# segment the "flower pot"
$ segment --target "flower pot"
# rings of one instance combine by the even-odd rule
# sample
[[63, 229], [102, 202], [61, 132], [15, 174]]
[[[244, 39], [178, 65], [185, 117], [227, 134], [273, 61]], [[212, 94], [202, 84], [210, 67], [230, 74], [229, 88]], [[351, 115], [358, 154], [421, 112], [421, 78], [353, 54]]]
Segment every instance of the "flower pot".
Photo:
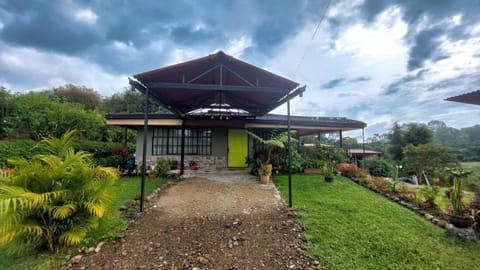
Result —
[[329, 176], [325, 176], [324, 179], [325, 177], [325, 182], [333, 182], [334, 178], [335, 177]]
[[458, 228], [467, 228], [471, 226], [472, 224], [473, 223], [471, 218], [469, 217], [462, 216], [452, 215], [449, 220], [451, 224]]
[[270, 177], [269, 175], [260, 175], [260, 180], [262, 184], [266, 184], [269, 183]]

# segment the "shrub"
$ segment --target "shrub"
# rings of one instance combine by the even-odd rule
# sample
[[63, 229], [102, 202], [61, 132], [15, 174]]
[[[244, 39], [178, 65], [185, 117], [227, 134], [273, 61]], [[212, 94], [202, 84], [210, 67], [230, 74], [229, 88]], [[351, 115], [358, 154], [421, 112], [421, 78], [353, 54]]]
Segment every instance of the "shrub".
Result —
[[338, 165], [338, 171], [341, 172], [342, 175], [349, 178], [357, 178], [361, 176], [361, 170], [357, 165], [349, 163], [341, 163], [339, 164]]
[[433, 208], [436, 207], [435, 199], [438, 197], [440, 191], [439, 186], [435, 185], [430, 186], [424, 185], [420, 190], [420, 194], [422, 195], [425, 201], [424, 201], [428, 206]]
[[417, 203], [417, 192], [412, 188], [402, 183], [398, 183], [396, 188], [395, 191], [400, 199], [411, 203]]
[[389, 181], [388, 181], [382, 177], [371, 177], [371, 187], [378, 191], [382, 193], [386, 193], [390, 191], [391, 189], [392, 183]]
[[40, 149], [36, 146], [38, 142], [28, 139], [23, 140], [0, 140], [0, 164], [1, 164], [10, 159], [26, 158], [30, 158], [32, 155], [40, 153]]
[[58, 250], [61, 245], [72, 245], [80, 243], [90, 229], [96, 226], [107, 210], [109, 195], [106, 191], [108, 187], [112, 185], [117, 176], [116, 170], [98, 167], [93, 165], [90, 158], [91, 154], [81, 151], [75, 152], [72, 143], [73, 131], [69, 131], [59, 139], [50, 137], [43, 140], [47, 154], [38, 154], [29, 159], [19, 159], [12, 161], [15, 166], [8, 177], [0, 183], [0, 245], [10, 244], [10, 252], [14, 253], [24, 250], [24, 247], [36, 247], [45, 245], [50, 251]]
[[371, 175], [374, 176], [390, 177], [392, 176], [394, 171], [393, 167], [394, 167], [392, 163], [383, 158], [377, 157], [370, 157], [365, 160], [365, 165]]

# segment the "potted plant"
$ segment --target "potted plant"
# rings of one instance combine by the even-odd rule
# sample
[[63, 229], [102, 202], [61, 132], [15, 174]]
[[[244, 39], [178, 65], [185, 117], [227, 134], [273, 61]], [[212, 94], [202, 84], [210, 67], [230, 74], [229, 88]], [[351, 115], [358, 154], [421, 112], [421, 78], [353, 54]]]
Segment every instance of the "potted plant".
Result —
[[467, 213], [465, 206], [463, 202], [463, 178], [467, 177], [472, 172], [470, 171], [458, 170], [447, 168], [447, 170], [453, 177], [453, 187], [449, 190], [447, 190], [446, 194], [449, 199], [451, 204], [450, 223], [457, 227], [462, 228], [466, 228], [472, 226], [472, 221], [471, 217]]
[[333, 165], [329, 162], [327, 162], [324, 168], [324, 177], [326, 182], [333, 182], [334, 178], [334, 170]]
[[172, 160], [169, 160], [170, 166], [170, 170], [177, 170], [178, 168], [179, 163], [178, 160], [174, 159], [170, 159]]
[[159, 175], [158, 174], [157, 170], [155, 170], [155, 166], [147, 165], [146, 168], [146, 174], [149, 175], [147, 176], [151, 178], [155, 178]]
[[[261, 143], [265, 145], [265, 150], [263, 154], [260, 159], [261, 159], [262, 166], [263, 165], [267, 166], [271, 175], [272, 169], [271, 158], [273, 150], [276, 148], [284, 148], [288, 141], [288, 133], [286, 132], [281, 133], [277, 135], [272, 135], [270, 138], [266, 139], [263, 138], [250, 131], [247, 131], [249, 135]], [[296, 141], [294, 138], [290, 138], [292, 143]]]
[[197, 163], [193, 160], [192, 159], [189, 163], [189, 166], [190, 170], [198, 170], [198, 168]]
[[267, 166], [263, 165], [261, 165], [259, 169], [259, 174], [261, 183], [263, 184], [267, 184], [269, 182], [270, 178], [271, 172]]

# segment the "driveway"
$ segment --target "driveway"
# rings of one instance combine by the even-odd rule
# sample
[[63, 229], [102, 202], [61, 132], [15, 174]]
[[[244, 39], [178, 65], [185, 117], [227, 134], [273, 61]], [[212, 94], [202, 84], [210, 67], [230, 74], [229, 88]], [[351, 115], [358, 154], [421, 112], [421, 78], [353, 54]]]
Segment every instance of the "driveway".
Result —
[[125, 232], [123, 239], [106, 243], [98, 253], [93, 252], [83, 257], [78, 264], [72, 265], [73, 269], [247, 269], [315, 269], [314, 262], [304, 249], [300, 240], [302, 231], [294, 222], [273, 184], [261, 185], [247, 175], [235, 181], [235, 177], [242, 177], [234, 174], [227, 175], [230, 179], [219, 177], [215, 180], [200, 178], [191, 178], [178, 182], [159, 192], [157, 197], [151, 200], [147, 205], [146, 211], [133, 222]]

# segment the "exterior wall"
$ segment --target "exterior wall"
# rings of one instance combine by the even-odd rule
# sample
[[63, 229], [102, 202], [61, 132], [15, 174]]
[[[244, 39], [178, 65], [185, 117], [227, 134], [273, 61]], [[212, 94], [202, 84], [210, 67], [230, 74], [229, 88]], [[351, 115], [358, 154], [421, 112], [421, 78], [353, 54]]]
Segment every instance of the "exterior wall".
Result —
[[[185, 155], [184, 160], [185, 160], [184, 164], [185, 168], [189, 168], [189, 162], [193, 160], [197, 163], [198, 167], [203, 170], [208, 170], [223, 169], [227, 168], [228, 140], [228, 135], [227, 128], [212, 128], [212, 155]], [[159, 158], [166, 158], [179, 160], [181, 159], [180, 155], [152, 155], [152, 144], [153, 130], [149, 128], [147, 136], [147, 156], [146, 160], [147, 164], [154, 165], [156, 160]], [[137, 134], [136, 151], [136, 161], [137, 165], [142, 164], [143, 152], [143, 129], [139, 129]]]

